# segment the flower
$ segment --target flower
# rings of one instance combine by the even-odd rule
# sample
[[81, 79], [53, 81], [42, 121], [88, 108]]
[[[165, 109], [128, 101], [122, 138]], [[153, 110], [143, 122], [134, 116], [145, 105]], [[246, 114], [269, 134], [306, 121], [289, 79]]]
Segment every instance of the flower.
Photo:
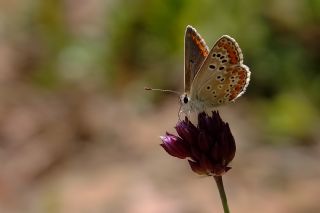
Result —
[[216, 176], [220, 176], [232, 168], [227, 165], [231, 162], [235, 155], [236, 148], [235, 141], [229, 128], [229, 124], [224, 122], [217, 111], [213, 111], [211, 117], [204, 112], [198, 114], [198, 123], [197, 127], [185, 116], [185, 120], [178, 122], [175, 128], [179, 136], [168, 133], [164, 136], [161, 136], [162, 143], [161, 145], [169, 155], [182, 159], [187, 158], [192, 170], [197, 173], [203, 175]]

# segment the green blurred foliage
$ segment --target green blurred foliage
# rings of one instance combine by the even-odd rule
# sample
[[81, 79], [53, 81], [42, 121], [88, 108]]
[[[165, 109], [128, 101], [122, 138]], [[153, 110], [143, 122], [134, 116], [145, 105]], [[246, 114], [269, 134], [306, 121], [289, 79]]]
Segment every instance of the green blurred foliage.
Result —
[[53, 0], [42, 1], [38, 0], [18, 5], [23, 9], [10, 21], [16, 26], [6, 31], [8, 38], [18, 46], [24, 45], [21, 67], [23, 73], [27, 73], [23, 79], [27, 82], [45, 88], [58, 88], [74, 84], [79, 85], [96, 84], [104, 88], [111, 94], [132, 94], [132, 88], [141, 88], [145, 85], [155, 87], [182, 90], [183, 84], [183, 39], [186, 25], [193, 25], [204, 38], [210, 48], [222, 34], [229, 34], [238, 40], [244, 54], [244, 61], [252, 70], [252, 79], [246, 95], [258, 108], [262, 100], [264, 107], [260, 112], [265, 114], [261, 117], [270, 131], [276, 134], [285, 134], [300, 137], [309, 134], [308, 129], [317, 122], [320, 103], [320, 54], [320, 2], [316, 0], [257, 1], [253, 0], [230, 1], [204, 0], [195, 1], [187, 0], [128, 0], [100, 2], [100, 15], [93, 14], [97, 20], [93, 24], [84, 24], [91, 34], [81, 28], [82, 23], [75, 21], [67, 6], [69, 1]]
[[212, 46], [217, 38], [224, 34], [229, 34], [236, 38], [243, 50], [245, 63], [249, 66], [252, 72], [252, 79], [246, 95], [252, 100], [261, 99], [266, 109], [261, 111], [261, 118], [267, 131], [275, 135], [281, 136], [289, 135], [303, 142], [312, 132], [319, 121], [317, 109], [320, 105], [319, 85], [320, 75], [318, 71], [320, 67], [320, 58], [317, 52], [320, 48], [320, 43], [317, 39], [320, 35], [320, 7], [317, 1], [207, 1], [162, 1], [158, 0], [148, 1], [141, 0], [136, 2], [125, 1], [118, 7], [129, 13], [121, 13], [117, 10], [113, 13], [115, 30], [111, 32], [116, 51], [112, 53], [112, 60], [114, 64], [114, 76], [142, 76], [148, 83], [158, 87], [182, 90], [183, 58], [183, 37], [185, 26], [189, 24], [194, 25], [206, 40], [208, 45]]
[[[307, 145], [311, 145], [315, 143], [316, 139], [312, 137], [319, 127], [319, 119], [316, 115], [318, 114], [317, 110], [313, 104], [308, 100], [304, 94], [300, 93], [296, 93], [290, 94], [280, 93], [272, 102], [262, 101], [259, 103], [261, 120], [263, 121], [264, 126], [266, 129], [266, 143], [293, 144]], [[283, 139], [279, 141], [276, 137], [280, 137]]]
[[33, 12], [30, 16], [28, 22], [26, 23], [30, 29], [33, 35], [36, 35], [35, 39], [39, 39], [41, 43], [39, 48], [43, 49], [45, 55], [39, 63], [34, 72], [33, 78], [35, 83], [38, 83], [43, 86], [48, 87], [57, 86], [54, 84], [58, 84], [60, 79], [57, 70], [57, 61], [60, 53], [66, 48], [71, 39], [69, 37], [67, 27], [63, 17], [64, 17], [62, 5], [62, 1], [49, 0], [47, 1], [39, 1], [33, 5]]
[[[177, 72], [183, 73], [183, 36], [185, 27], [188, 23], [194, 25], [206, 40], [210, 47], [221, 34], [229, 34], [237, 38], [243, 50], [246, 64], [248, 64], [253, 72], [253, 80], [249, 88], [250, 94], [260, 97], [271, 97], [280, 91], [300, 87], [311, 95], [315, 85], [319, 85], [319, 57], [316, 53], [320, 44], [317, 38], [320, 32], [319, 25], [319, 17], [320, 7], [316, 1], [286, 1], [282, 2], [276, 1], [204, 1], [164, 1], [156, 0], [151, 1], [141, 0], [137, 1], [121, 1], [112, 14], [113, 26], [110, 31], [112, 52], [109, 63], [113, 64], [113, 78], [134, 75], [150, 76], [155, 82], [163, 87], [176, 87], [181, 88], [182, 84], [180, 77]], [[320, 104], [319, 94], [314, 100]], [[180, 62], [180, 66], [175, 65]]]

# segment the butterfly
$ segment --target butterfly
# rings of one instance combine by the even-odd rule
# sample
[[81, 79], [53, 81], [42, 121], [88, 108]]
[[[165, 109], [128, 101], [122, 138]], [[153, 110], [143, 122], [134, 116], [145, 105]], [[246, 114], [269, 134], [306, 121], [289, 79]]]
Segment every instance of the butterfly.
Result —
[[[250, 81], [250, 72], [248, 67], [243, 64], [243, 57], [242, 52], [237, 42], [232, 37], [225, 35], [218, 39], [210, 51], [204, 40], [197, 31], [193, 27], [188, 25], [185, 32], [185, 54], [184, 77], [184, 93], [180, 97], [181, 108], [179, 114], [182, 112], [188, 114], [191, 112], [201, 112], [214, 107], [227, 103], [232, 102], [244, 93]], [[176, 91], [159, 89], [145, 88], [147, 90], [154, 90], [177, 93]]]
[[201, 111], [227, 103], [232, 102], [244, 93], [250, 81], [250, 72], [248, 67], [243, 64], [243, 57], [242, 52], [237, 42], [232, 37], [225, 35], [218, 39], [210, 51], [204, 40], [196, 30], [191, 26], [187, 26], [185, 34], [185, 55], [184, 78], [184, 93], [180, 96], [181, 108], [182, 112]]

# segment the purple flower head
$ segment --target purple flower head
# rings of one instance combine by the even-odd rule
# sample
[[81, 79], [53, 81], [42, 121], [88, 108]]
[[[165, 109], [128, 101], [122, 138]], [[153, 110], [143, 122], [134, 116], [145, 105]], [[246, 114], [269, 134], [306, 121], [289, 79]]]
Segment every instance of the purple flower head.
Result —
[[230, 169], [232, 168], [227, 165], [231, 162], [235, 155], [236, 148], [235, 141], [230, 130], [229, 125], [222, 120], [218, 112], [214, 111], [211, 116], [210, 116], [203, 112], [198, 115], [198, 123], [197, 127], [189, 121], [187, 117], [178, 123], [175, 128], [179, 136], [168, 133], [164, 136], [160, 136], [163, 143], [161, 145], [169, 155], [183, 159], [187, 158], [192, 170], [197, 173], [203, 175], [218, 176], [222, 175]]

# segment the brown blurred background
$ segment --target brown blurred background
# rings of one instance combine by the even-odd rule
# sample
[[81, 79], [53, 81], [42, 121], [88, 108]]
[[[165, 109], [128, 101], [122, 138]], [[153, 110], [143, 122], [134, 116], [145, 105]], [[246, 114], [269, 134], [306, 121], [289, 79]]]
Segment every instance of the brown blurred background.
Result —
[[186, 161], [176, 159], [167, 155], [159, 145], [159, 136], [167, 131], [174, 132], [179, 104], [176, 97], [142, 90], [146, 86], [183, 91], [183, 53], [184, 31], [187, 24], [194, 25], [210, 47], [222, 34], [229, 34], [238, 41], [244, 54], [244, 61], [252, 70], [252, 78], [246, 94], [235, 103], [219, 107], [222, 118], [229, 122], [237, 144], [237, 153], [232, 165], [233, 169], [224, 176], [225, 185], [231, 212], [290, 213], [320, 213], [319, 195], [320, 191], [320, 124], [319, 120], [320, 94], [320, 0], [257, 1], [253, 0], [228, 1], [138, 0], [44, 0], [0, 0], [0, 212], [47, 213], [127, 213], [198, 213], [223, 212], [213, 178], [198, 176], [190, 171]]

